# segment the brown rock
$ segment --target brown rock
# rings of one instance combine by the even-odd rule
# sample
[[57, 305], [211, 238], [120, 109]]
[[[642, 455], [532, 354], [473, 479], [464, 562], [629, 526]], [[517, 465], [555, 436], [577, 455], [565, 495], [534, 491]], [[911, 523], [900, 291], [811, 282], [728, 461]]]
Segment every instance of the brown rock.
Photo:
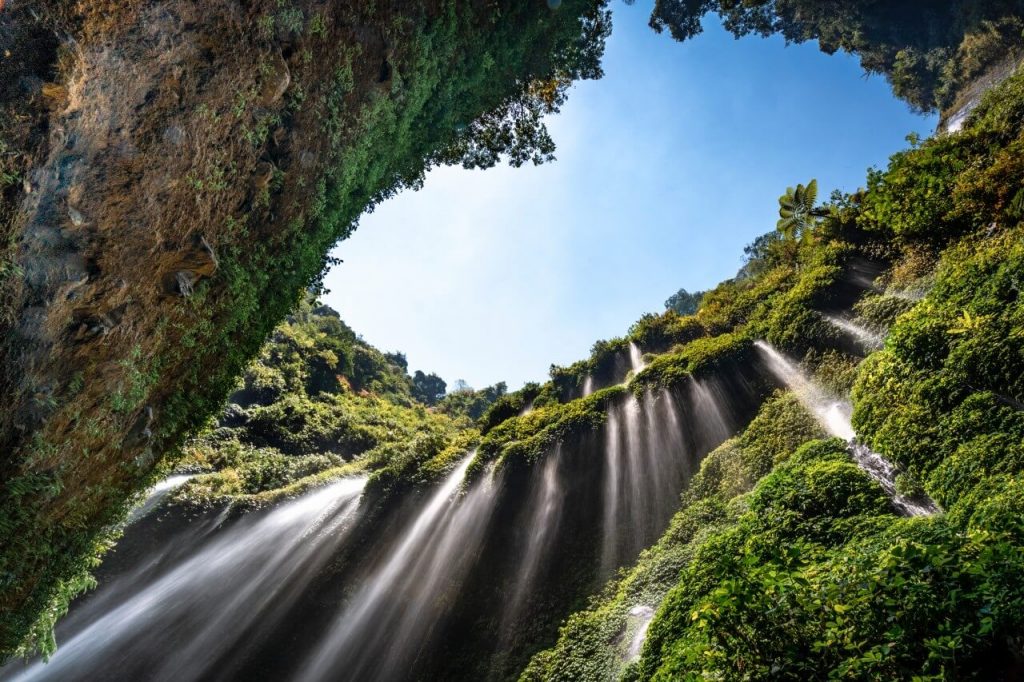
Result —
[[280, 53], [276, 53], [271, 59], [271, 70], [265, 78], [260, 95], [260, 105], [269, 106], [279, 102], [290, 85], [290, 73], [287, 65]]

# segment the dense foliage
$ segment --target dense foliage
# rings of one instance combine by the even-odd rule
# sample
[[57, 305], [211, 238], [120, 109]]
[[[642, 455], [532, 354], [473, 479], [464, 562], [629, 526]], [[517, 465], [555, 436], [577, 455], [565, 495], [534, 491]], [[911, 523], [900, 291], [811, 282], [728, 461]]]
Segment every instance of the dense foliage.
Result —
[[[1024, 624], [1022, 477], [1024, 473], [1024, 349], [1019, 284], [1024, 276], [1024, 234], [1014, 196], [1022, 184], [1018, 149], [1024, 134], [1024, 75], [1018, 75], [987, 96], [963, 133], [921, 142], [893, 157], [887, 170], [870, 172], [866, 191], [834, 199], [807, 239], [787, 253], [793, 234], [759, 240], [739, 277], [707, 293], [696, 317], [707, 327], [736, 325], [730, 334], [766, 338], [801, 358], [820, 384], [840, 395], [853, 388], [854, 422], [860, 437], [904, 470], [897, 483], [905, 492], [927, 491], [944, 509], [933, 517], [901, 518], [876, 484], [854, 464], [841, 440], [820, 441], [819, 427], [788, 392], [768, 401], [746, 431], [707, 457], [668, 533], [585, 610], [567, 619], [556, 646], [535, 656], [522, 680], [836, 679], [1014, 679], [1024, 653], [1019, 634]], [[888, 332], [885, 347], [858, 365], [816, 312], [851, 308], [852, 315], [867, 328]], [[653, 360], [643, 373], [663, 376], [693, 353], [698, 340]], [[657, 606], [640, 657], [632, 658], [628, 647], [644, 624], [638, 615], [644, 606]], [[865, 281], [848, 267], [868, 258], [883, 258], [885, 266]]]
[[[333, 311], [306, 300], [274, 333], [235, 387], [230, 377], [256, 350], [256, 340], [314, 278], [328, 243], [350, 229], [362, 208], [408, 184], [415, 186], [431, 163], [456, 161], [486, 168], [506, 152], [514, 164], [547, 159], [552, 149], [539, 115], [558, 107], [572, 78], [598, 75], [597, 55], [607, 27], [602, 4], [583, 4], [551, 27], [521, 7], [495, 43], [486, 41], [472, 17], [451, 11], [428, 31], [403, 25], [409, 71], [393, 87], [419, 104], [408, 112], [389, 98], [377, 98], [356, 122], [333, 115], [326, 125], [334, 169], [318, 188], [311, 232], [290, 225], [291, 255], [224, 249], [222, 267], [231, 295], [221, 300], [205, 287], [187, 304], [197, 324], [184, 340], [225, 358], [210, 377], [198, 365], [167, 400], [167, 422], [157, 427], [158, 443], [203, 420], [228, 392], [231, 400], [221, 417], [187, 447], [182, 466], [203, 473], [180, 491], [178, 502], [262, 504], [353, 471], [372, 471], [368, 493], [386, 497], [435, 481], [475, 447], [474, 476], [490, 463], [522, 473], [568, 442], [584, 442], [631, 393], [687, 390], [705, 379], [763, 370], [755, 341], [764, 339], [796, 359], [836, 398], [851, 392], [858, 436], [901, 467], [900, 489], [930, 494], [945, 510], [934, 518], [902, 519], [879, 486], [853, 462], [845, 443], [825, 435], [791, 392], [774, 393], [743, 432], [708, 454], [664, 537], [563, 627], [523, 672], [523, 679], [995, 679], [1012, 677], [1024, 656], [1024, 592], [1019, 577], [1024, 567], [1024, 332], [1019, 296], [1024, 269], [1024, 74], [989, 94], [961, 134], [919, 141], [868, 176], [865, 190], [817, 206], [816, 183], [797, 185], [781, 197], [778, 228], [750, 244], [738, 275], [697, 297], [682, 292], [664, 313], [643, 316], [620, 338], [596, 342], [589, 357], [567, 367], [552, 366], [550, 380], [508, 394], [505, 385], [451, 391], [437, 375], [409, 371], [403, 355], [379, 352], [360, 340]], [[663, 2], [656, 3], [653, 22], [681, 39], [697, 33], [704, 13], [717, 11], [736, 34], [780, 32], [788, 40], [818, 39], [823, 49], [856, 51], [868, 70], [886, 73], [896, 92], [921, 109], [949, 105], [966, 82], [1018, 47], [1017, 3], [811, 3], [798, 0]], [[6, 650], [19, 642], [43, 646], [69, 595], [88, 584], [87, 571], [108, 542], [77, 515], [72, 548], [20, 531], [34, 524], [35, 507], [23, 505], [2, 518], [4, 567], [55, 560], [35, 605], [4, 622]], [[136, 349], [113, 398], [125, 414], [140, 405], [167, 357], [146, 365]], [[839, 313], [888, 338], [882, 351], [868, 352], [827, 319]], [[47, 499], [60, 493], [59, 479], [48, 475], [11, 479], [15, 497]], [[438, 69], [466, 55], [484, 55], [460, 70], [461, 87], [446, 87]], [[350, 54], [334, 85], [348, 93], [356, 58]], [[647, 627], [643, 609], [655, 610], [639, 657], [629, 649]], [[512, 90], [495, 85], [494, 70], [518, 73]], [[204, 302], [227, 316], [215, 325], [199, 311]], [[530, 46], [548, 30], [557, 35], [539, 55]], [[270, 305], [258, 295], [279, 279]], [[429, 76], [440, 95], [412, 76]], [[448, 136], [423, 136], [424, 129], [450, 131]], [[248, 332], [239, 348], [232, 334]]]

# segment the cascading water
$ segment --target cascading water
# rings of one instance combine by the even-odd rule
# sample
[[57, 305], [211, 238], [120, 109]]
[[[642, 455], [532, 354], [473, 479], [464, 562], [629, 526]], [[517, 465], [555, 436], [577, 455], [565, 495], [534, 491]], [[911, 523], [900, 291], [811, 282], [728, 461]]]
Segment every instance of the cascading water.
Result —
[[503, 608], [501, 634], [506, 641], [512, 634], [511, 630], [522, 611], [543, 561], [553, 548], [555, 538], [557, 533], [565, 495], [559, 472], [561, 461], [561, 445], [557, 445], [547, 456], [541, 468], [539, 485], [532, 486], [530, 496], [526, 503], [526, 508], [531, 510], [527, 528], [529, 534], [524, 551], [520, 556], [514, 580]]
[[921, 288], [915, 288], [911, 289], [890, 289], [886, 290], [885, 295], [909, 301], [916, 302], [922, 300], [927, 293], [927, 289]]
[[642, 371], [646, 367], [641, 350], [634, 342], [629, 342], [629, 353], [630, 365], [634, 375]]
[[882, 336], [870, 330], [847, 319], [841, 317], [823, 314], [822, 317], [831, 324], [847, 334], [857, 341], [865, 350], [870, 351], [879, 349], [885, 344]]
[[908, 516], [925, 516], [939, 512], [938, 506], [930, 498], [912, 499], [899, 493], [896, 484], [897, 470], [895, 466], [862, 444], [856, 442], [856, 435], [851, 422], [852, 409], [848, 402], [831, 399], [802, 372], [797, 365], [778, 352], [773, 346], [763, 341], [756, 341], [755, 345], [765, 356], [771, 371], [794, 392], [797, 398], [830, 434], [848, 441], [851, 455], [861, 468], [879, 483], [896, 508]]
[[655, 614], [654, 608], [645, 604], [639, 604], [631, 608], [628, 614], [628, 621], [633, 627], [634, 631], [628, 648], [626, 654], [626, 662], [632, 662], [639, 659], [643, 644], [646, 638], [647, 632]]
[[582, 396], [586, 397], [590, 395], [594, 392], [594, 384], [593, 377], [588, 374], [584, 379], [582, 387]]
[[[50, 664], [10, 665], [0, 672], [1, 679], [224, 680], [253, 678], [314, 680], [505, 679], [520, 668], [539, 636], [550, 636], [568, 608], [659, 538], [678, 506], [678, 496], [703, 455], [731, 434], [735, 397], [748, 390], [741, 377], [690, 382], [683, 392], [658, 391], [612, 404], [603, 431], [557, 443], [538, 466], [487, 472], [467, 483], [472, 453], [433, 491], [358, 512], [364, 480], [346, 479], [274, 509], [229, 520], [227, 511], [189, 523], [180, 515], [140, 518], [134, 537], [97, 592], [78, 602], [57, 631], [62, 645]], [[622, 643], [622, 656], [639, 652], [651, 614], [644, 606]], [[143, 524], [161, 525], [173, 540], [134, 553]], [[592, 450], [604, 449], [604, 466], [593, 466]], [[638, 349], [631, 353], [634, 370], [642, 367]], [[153, 495], [164, 494], [177, 479], [160, 486]], [[473, 664], [465, 661], [466, 652], [477, 652]]]
[[895, 505], [907, 516], [928, 516], [936, 514], [940, 511], [936, 503], [925, 495], [922, 499], [908, 497], [899, 493], [895, 483], [898, 472], [894, 465], [861, 443], [852, 443], [851, 448], [851, 453], [858, 464], [874, 478], [878, 481]]
[[522, 409], [519, 413], [519, 416], [524, 416], [530, 413], [534, 410], [535, 404], [535, 399], [529, 401]]
[[602, 575], [609, 575], [622, 563], [632, 559], [644, 547], [654, 540], [677, 506], [677, 497], [694, 464], [692, 454], [686, 444], [676, 406], [669, 393], [663, 392], [657, 395], [648, 393], [641, 402], [631, 398], [620, 404], [609, 406], [604, 433], [605, 472], [604, 517], [604, 539], [602, 545]]
[[160, 504], [167, 495], [194, 477], [192, 474], [181, 474], [177, 475], [173, 475], [159, 482], [150, 489], [143, 503], [133, 510], [129, 516], [128, 523], [132, 523], [146, 515]]
[[[691, 398], [694, 414], [700, 415], [700, 421], [694, 424], [692, 428], [699, 429], [701, 438], [707, 443], [722, 443], [732, 435], [732, 424], [722, 407], [728, 403], [728, 396], [722, 394], [723, 390], [718, 382], [707, 382], [695, 378], [690, 381]], [[669, 417], [678, 428], [678, 412], [674, 407], [669, 412]]]
[[316, 681], [327, 679], [364, 680], [393, 680], [408, 670], [430, 634], [432, 626], [442, 618], [481, 545], [494, 505], [494, 488], [490, 475], [483, 476], [463, 495], [458, 494], [472, 459], [472, 453], [446, 479], [412, 523], [400, 536], [384, 563], [371, 573], [342, 608], [299, 674], [298, 679]]
[[[216, 532], [190, 556], [167, 567], [153, 561], [105, 586], [58, 628], [58, 637], [66, 639], [48, 663], [14, 664], [0, 672], [0, 678], [25, 682], [32, 680], [65, 681], [111, 679], [166, 681], [229, 678], [236, 663], [264, 640], [261, 636], [281, 615], [291, 596], [303, 587], [345, 535], [346, 526], [357, 507], [366, 479], [347, 477], [258, 517], [242, 520]], [[181, 538], [181, 543], [202, 543], [202, 536]]]

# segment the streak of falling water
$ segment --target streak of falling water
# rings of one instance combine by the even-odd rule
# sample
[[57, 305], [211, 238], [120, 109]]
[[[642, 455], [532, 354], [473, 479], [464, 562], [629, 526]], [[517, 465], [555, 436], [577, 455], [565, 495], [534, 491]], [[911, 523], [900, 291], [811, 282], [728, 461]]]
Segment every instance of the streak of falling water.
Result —
[[584, 379], [582, 390], [582, 396], [586, 397], [590, 395], [594, 392], [594, 384], [593, 377], [588, 374]]
[[646, 365], [643, 359], [643, 355], [639, 347], [633, 342], [629, 342], [629, 353], [630, 365], [634, 375], [645, 369]]
[[519, 414], [519, 416], [524, 416], [530, 413], [534, 410], [535, 404], [535, 398], [528, 402], [522, 409]]
[[559, 469], [561, 458], [561, 443], [547, 456], [541, 468], [539, 485], [533, 484], [525, 509], [532, 510], [525, 529], [529, 536], [526, 546], [526, 550], [517, 566], [517, 573], [509, 595], [503, 606], [501, 633], [506, 640], [514, 634], [512, 630], [527, 598], [533, 591], [543, 560], [551, 551], [561, 517], [565, 492], [559, 477]]
[[881, 348], [884, 344], [882, 336], [867, 329], [845, 318], [823, 314], [822, 317], [831, 324], [847, 334], [857, 341], [864, 349], [869, 351]]
[[894, 297], [913, 302], [919, 301], [923, 299], [927, 292], [927, 289], [915, 288], [909, 289], [889, 289], [885, 291], [885, 295]]
[[843, 401], [831, 399], [820, 388], [813, 384], [795, 364], [786, 358], [767, 342], [758, 340], [754, 344], [764, 355], [773, 374], [794, 392], [797, 398], [804, 406], [829, 433], [848, 441], [852, 440], [856, 435], [851, 425], [849, 405]]
[[856, 442], [856, 435], [851, 422], [852, 409], [848, 402], [829, 399], [823, 391], [807, 378], [799, 368], [765, 341], [756, 341], [755, 345], [766, 357], [773, 373], [794, 392], [797, 398], [830, 434], [842, 438], [848, 442], [851, 455], [860, 467], [878, 482], [896, 507], [907, 516], [922, 516], [933, 515], [941, 510], [931, 498], [916, 499], [899, 494], [895, 481], [898, 471], [894, 465], [864, 445]]
[[495, 497], [490, 475], [481, 478], [463, 496], [458, 493], [472, 459], [472, 453], [445, 480], [412, 523], [399, 538], [383, 565], [374, 570], [340, 611], [297, 677], [303, 680], [344, 679], [349, 680], [391, 680], [408, 670], [430, 634], [432, 625], [443, 617], [481, 546], [485, 530], [493, 509]]
[[926, 496], [920, 498], [901, 495], [897, 490], [895, 482], [898, 472], [894, 465], [866, 446], [859, 443], [853, 443], [850, 449], [855, 461], [879, 483], [896, 506], [907, 516], [929, 516], [941, 511], [935, 502]]
[[357, 508], [366, 478], [349, 478], [330, 484], [250, 522], [244, 520], [222, 531], [198, 551], [147, 583], [131, 585], [132, 581], [142, 581], [145, 570], [129, 574], [114, 582], [127, 581], [132, 589], [118, 593], [127, 597], [114, 602], [99, 595], [86, 604], [76, 620], [85, 624], [60, 647], [48, 663], [36, 662], [23, 669], [16, 665], [0, 672], [0, 677], [21, 682], [32, 680], [103, 680], [116, 670], [119, 679], [145, 679], [149, 681], [201, 679], [226, 672], [223, 658], [237, 645], [258, 645], [260, 637], [243, 643], [242, 638], [270, 630], [280, 614], [274, 607], [282, 591], [299, 590], [345, 534], [342, 527]]
[[132, 510], [127, 521], [129, 524], [136, 521], [146, 515], [159, 505], [162, 500], [174, 490], [182, 485], [195, 476], [191, 474], [181, 474], [179, 475], [173, 475], [155, 484], [148, 492], [147, 496], [141, 505]]
[[640, 535], [646, 528], [645, 508], [651, 500], [646, 494], [644, 477], [645, 469], [649, 470], [652, 462], [648, 462], [641, 422], [641, 406], [639, 400], [631, 399], [626, 402], [623, 412], [625, 441], [624, 453], [627, 467], [625, 474], [626, 489], [627, 528], [634, 532], [626, 538], [629, 548], [640, 540]]
[[670, 395], [665, 392], [657, 394], [647, 393], [641, 402], [631, 397], [622, 403], [610, 406], [604, 431], [605, 479], [603, 504], [604, 514], [604, 535], [601, 554], [602, 575], [608, 576], [625, 561], [631, 561], [642, 548], [653, 542], [662, 531], [678, 505], [678, 495], [693, 466], [685, 441], [676, 406]]
[[628, 614], [628, 620], [635, 622], [635, 630], [627, 651], [626, 662], [632, 662], [639, 659], [643, 644], [646, 638], [647, 632], [655, 614], [655, 610], [651, 606], [644, 604], [639, 604], [631, 608]]
[[[706, 443], [714, 444], [723, 442], [731, 436], [732, 430], [722, 405], [726, 404], [725, 397], [720, 395], [721, 387], [714, 381], [711, 387], [702, 380], [693, 379], [690, 383], [695, 414], [699, 416], [698, 426]], [[670, 413], [675, 414], [677, 410], [673, 409]], [[667, 399], [671, 400], [671, 396], [666, 394]]]
[[614, 569], [618, 560], [619, 519], [622, 451], [622, 442], [619, 411], [616, 405], [609, 405], [604, 433], [605, 475], [604, 474], [605, 487], [603, 503], [604, 519], [604, 538], [601, 563], [603, 575], [609, 575]]
[[682, 433], [668, 392], [657, 394], [650, 392], [645, 394], [643, 403], [645, 420], [642, 445], [645, 449], [644, 460], [640, 466], [640, 476], [644, 490], [641, 494], [648, 496], [654, 508], [645, 513], [644, 525], [650, 527], [651, 532], [657, 534], [660, 529], [660, 510], [671, 509], [677, 504], [680, 484], [687, 472], [684, 465]]

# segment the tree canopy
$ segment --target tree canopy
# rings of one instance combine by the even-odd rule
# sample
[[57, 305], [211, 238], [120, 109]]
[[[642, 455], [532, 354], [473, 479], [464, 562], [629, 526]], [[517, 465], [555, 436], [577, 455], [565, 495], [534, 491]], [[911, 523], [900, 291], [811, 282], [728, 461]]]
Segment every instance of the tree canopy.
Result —
[[412, 393], [416, 399], [428, 405], [434, 405], [445, 396], [447, 388], [446, 382], [440, 377], [434, 373], [426, 374], [422, 370], [417, 370], [413, 376], [412, 381], [413, 386]]
[[967, 83], [998, 61], [1021, 51], [1021, 15], [1024, 5], [1020, 0], [967, 0], [960, 2], [933, 0], [656, 0], [649, 23], [658, 32], [667, 30], [676, 40], [685, 40], [702, 32], [701, 19], [710, 12], [720, 16], [727, 30], [739, 37], [752, 34], [764, 36], [779, 33], [788, 42], [818, 41], [821, 51], [831, 54], [841, 50], [858, 55], [865, 71], [884, 75], [896, 94], [918, 110], [927, 111], [950, 106]]
[[672, 310], [684, 316], [694, 314], [697, 310], [704, 292], [700, 291], [689, 293], [685, 288], [681, 288], [664, 302], [666, 310]]

